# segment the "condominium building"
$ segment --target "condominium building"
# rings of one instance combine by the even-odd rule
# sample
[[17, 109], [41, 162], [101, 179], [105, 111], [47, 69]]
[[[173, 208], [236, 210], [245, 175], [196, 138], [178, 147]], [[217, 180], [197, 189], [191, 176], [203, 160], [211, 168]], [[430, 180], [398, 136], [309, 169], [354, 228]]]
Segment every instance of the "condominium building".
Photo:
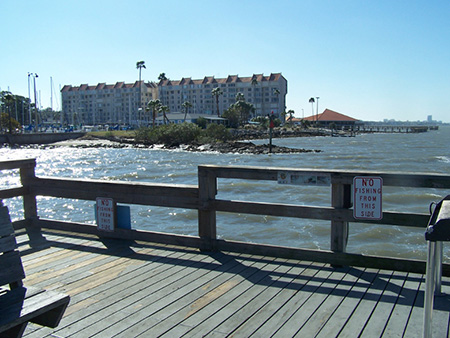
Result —
[[222, 94], [218, 96], [219, 110], [219, 115], [231, 105], [236, 102], [236, 94], [242, 93], [246, 101], [252, 104], [255, 108], [255, 116], [267, 115], [273, 111], [276, 116], [280, 116], [286, 109], [287, 80], [279, 73], [268, 75], [258, 74], [249, 77], [229, 76], [225, 78], [205, 77], [201, 79], [194, 80], [190, 78], [183, 78], [180, 80], [163, 80], [158, 83], [159, 98], [163, 104], [168, 106], [171, 112], [178, 112], [183, 110], [182, 105], [184, 101], [189, 101], [193, 106], [189, 111], [195, 114], [217, 114], [217, 103], [216, 98], [212, 94], [213, 88], [219, 88]]
[[[279, 118], [286, 108], [287, 80], [279, 73], [267, 75], [255, 74], [249, 77], [229, 76], [225, 78], [205, 77], [201, 79], [182, 78], [181, 80], [162, 80], [158, 83], [138, 81], [130, 84], [119, 82], [109, 85], [102, 83], [95, 85], [84, 84], [79, 86], [66, 85], [61, 89], [63, 114], [64, 121], [73, 124], [122, 124], [139, 125], [149, 123], [149, 114], [145, 110], [147, 104], [150, 100], [158, 98], [165, 105], [169, 107], [169, 111], [173, 113], [185, 111], [182, 104], [187, 101], [193, 104], [188, 113], [195, 114], [220, 115], [231, 105], [236, 102], [236, 94], [242, 93], [246, 101], [252, 104], [255, 108], [255, 116], [264, 116], [272, 112]], [[217, 101], [211, 91], [216, 88], [220, 88], [220, 94]]]
[[148, 119], [148, 114], [145, 114], [145, 109], [147, 102], [157, 97], [157, 87], [155, 83], [144, 83], [144, 81], [137, 81], [134, 83], [129, 83], [119, 82], [109, 85], [102, 83], [92, 86], [85, 84], [75, 87], [70, 85], [66, 85], [61, 89], [63, 117], [64, 123], [79, 124], [124, 124], [137, 125], [142, 123]]

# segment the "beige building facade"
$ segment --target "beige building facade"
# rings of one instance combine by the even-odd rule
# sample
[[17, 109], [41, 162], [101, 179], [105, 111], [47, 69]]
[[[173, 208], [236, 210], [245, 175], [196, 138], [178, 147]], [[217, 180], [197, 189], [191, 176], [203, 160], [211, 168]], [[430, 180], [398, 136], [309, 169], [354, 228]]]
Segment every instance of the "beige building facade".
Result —
[[212, 95], [212, 89], [219, 88], [221, 93], [218, 97], [218, 110], [220, 115], [231, 105], [236, 102], [236, 94], [242, 93], [246, 101], [252, 104], [255, 108], [255, 116], [265, 116], [272, 112], [280, 118], [286, 107], [287, 81], [280, 72], [268, 75], [256, 74], [247, 77], [229, 76], [225, 78], [205, 77], [201, 79], [183, 78], [179, 80], [162, 80], [158, 83], [139, 81], [129, 84], [122, 82], [109, 85], [102, 83], [92, 86], [85, 84], [78, 86], [65, 85], [61, 90], [64, 123], [77, 124], [113, 124], [144, 125], [149, 123], [149, 113], [145, 111], [147, 103], [153, 99], [158, 99], [165, 105], [169, 107], [169, 113], [184, 112], [182, 104], [188, 100], [192, 105], [188, 113], [197, 114], [218, 115], [216, 97]]
[[129, 83], [119, 82], [109, 85], [102, 83], [92, 86], [85, 84], [75, 87], [70, 85], [66, 85], [61, 89], [63, 114], [63, 122], [71, 124], [118, 124], [137, 125], [148, 119], [145, 109], [147, 102], [157, 97], [157, 87], [155, 83], [147, 83], [137, 81], [134, 83]]
[[256, 108], [255, 116], [265, 116], [273, 111], [276, 116], [280, 116], [286, 108], [287, 80], [279, 73], [264, 76], [263, 74], [255, 74], [249, 77], [229, 76], [225, 78], [205, 77], [201, 79], [182, 78], [181, 80], [163, 80], [158, 83], [159, 98], [163, 104], [168, 106], [171, 112], [178, 112], [183, 110], [182, 103], [188, 100], [193, 106], [189, 111], [195, 114], [206, 114], [217, 115], [217, 103], [216, 99], [212, 94], [212, 90], [219, 87], [223, 95], [219, 95], [219, 116], [231, 105], [236, 102], [236, 94], [242, 93], [246, 101], [252, 104]]

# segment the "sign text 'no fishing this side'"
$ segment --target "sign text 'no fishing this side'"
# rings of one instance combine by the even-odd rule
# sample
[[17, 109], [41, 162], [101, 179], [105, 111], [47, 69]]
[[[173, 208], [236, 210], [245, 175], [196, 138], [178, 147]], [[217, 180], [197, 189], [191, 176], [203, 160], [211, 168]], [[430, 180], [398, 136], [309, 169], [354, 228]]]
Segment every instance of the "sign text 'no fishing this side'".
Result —
[[355, 219], [374, 219], [378, 220], [382, 219], [382, 188], [383, 182], [381, 177], [358, 176], [353, 178], [353, 205], [354, 203], [353, 215]]

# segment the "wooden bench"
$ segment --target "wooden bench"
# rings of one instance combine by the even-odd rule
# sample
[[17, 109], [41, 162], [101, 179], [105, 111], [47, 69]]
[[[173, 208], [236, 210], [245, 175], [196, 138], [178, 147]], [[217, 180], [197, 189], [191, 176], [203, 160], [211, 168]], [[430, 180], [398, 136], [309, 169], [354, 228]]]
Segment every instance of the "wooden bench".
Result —
[[31, 287], [24, 287], [22, 281], [25, 277], [25, 275], [19, 251], [17, 249], [15, 237], [8, 210], [0, 199], [0, 337], [21, 337], [25, 329], [28, 322], [32, 322], [41, 325], [53, 328], [58, 325], [70, 300], [70, 296], [52, 291], [48, 291]]

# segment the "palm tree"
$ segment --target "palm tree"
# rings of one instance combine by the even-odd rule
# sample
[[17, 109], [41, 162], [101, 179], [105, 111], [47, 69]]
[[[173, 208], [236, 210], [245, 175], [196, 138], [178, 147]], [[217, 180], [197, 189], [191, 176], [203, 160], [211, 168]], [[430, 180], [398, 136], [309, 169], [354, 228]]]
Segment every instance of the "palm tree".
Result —
[[235, 100], [236, 98], [236, 102], [243, 101], [245, 101], [245, 97], [243, 93], [242, 92], [238, 92], [236, 95]]
[[294, 110], [289, 110], [287, 111], [289, 112], [285, 113], [289, 115], [289, 118], [288, 119], [290, 124], [292, 125], [292, 119], [294, 114], [295, 114]]
[[223, 95], [223, 91], [218, 87], [217, 87], [213, 89], [212, 88], [211, 94], [212, 92], [212, 96], [214, 96], [216, 101], [217, 114], [218, 118], [220, 116], [219, 107], [219, 96], [222, 95]]
[[[279, 104], [279, 100], [280, 90], [278, 88], [274, 88], [273, 90], [273, 94], [276, 95], [277, 99], [277, 110], [278, 112]], [[283, 120], [284, 123], [285, 121], [285, 116], [287, 115], [284, 115]], [[283, 110], [284, 112], [284, 108], [285, 108], [284, 106]]]
[[[139, 115], [141, 114], [142, 109], [141, 102], [142, 102], [141, 97], [141, 74], [142, 68], [146, 69], [145, 62], [146, 61], [139, 61], [137, 62], [136, 63], [136, 67], [139, 71], [139, 99], [138, 103]], [[140, 124], [141, 116], [139, 118], [138, 124]]]
[[309, 100], [309, 104], [310, 102], [312, 106], [312, 112], [313, 122], [314, 120], [314, 106], [315, 100], [312, 96]]
[[167, 80], [167, 78], [164, 72], [162, 73], [160, 73], [158, 77], [158, 80], [161, 81]]
[[161, 106], [161, 101], [158, 99], [153, 99], [155, 100], [150, 100], [147, 105], [148, 109], [151, 109], [153, 114], [152, 116], [153, 122], [153, 127], [155, 127], [156, 117], [156, 111], [158, 111], [160, 106]]
[[[257, 77], [253, 77], [251, 81], [251, 84], [253, 88], [254, 86], [253, 91], [253, 103], [255, 106], [255, 112], [256, 110], [256, 92], [255, 88], [258, 84], [258, 82], [256, 78]], [[257, 113], [256, 114], [257, 116]]]
[[163, 94], [163, 89], [162, 82], [169, 79], [165, 75], [164, 71], [163, 73], [160, 73], [158, 77], [159, 82], [158, 85], [160, 92], [160, 97], [163, 104], [163, 99], [166, 97]]
[[166, 113], [167, 112], [169, 112], [169, 107], [164, 105], [160, 105], [158, 109], [159, 112], [163, 114], [164, 122], [165, 125], [167, 120], [168, 123], [170, 123], [170, 120], [167, 118]]
[[188, 112], [189, 108], [190, 108], [194, 105], [188, 101], [185, 101], [182, 105], [182, 106], [185, 110], [184, 121], [185, 123]]

